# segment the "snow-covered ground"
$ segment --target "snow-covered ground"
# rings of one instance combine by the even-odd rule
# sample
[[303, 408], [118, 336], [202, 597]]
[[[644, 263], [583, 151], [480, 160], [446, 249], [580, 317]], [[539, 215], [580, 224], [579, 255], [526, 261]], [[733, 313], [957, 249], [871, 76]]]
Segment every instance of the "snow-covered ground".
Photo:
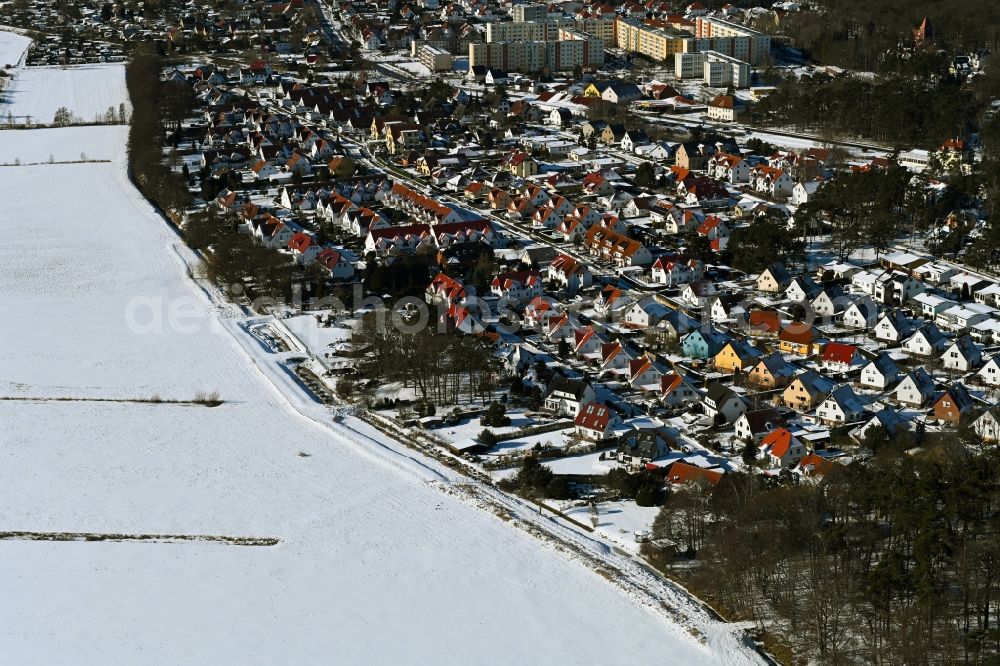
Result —
[[[0, 261], [6, 315], [0, 321], [0, 424], [0, 531], [54, 531], [275, 537], [276, 547], [245, 547], [199, 542], [65, 542], [0, 540], [0, 651], [10, 663], [66, 664], [481, 663], [754, 663], [757, 657], [725, 627], [680, 593], [648, 576], [642, 581], [670, 610], [628, 594], [567, 555], [516, 528], [516, 523], [547, 520], [517, 513], [511, 524], [470, 502], [456, 474], [422, 458], [352, 417], [339, 427], [275, 362], [277, 355], [243, 332], [242, 315], [185, 275], [194, 258], [133, 188], [125, 173], [125, 127], [100, 127], [114, 163], [5, 167], [0, 178], [0, 199], [6, 203]], [[44, 398], [183, 398], [214, 389], [226, 403], [218, 407], [122, 402], [48, 401]], [[0, 139], [0, 163], [35, 150], [66, 130], [31, 130], [13, 141]], [[603, 546], [572, 533], [580, 547], [603, 558]], [[41, 109], [41, 87], [18, 102]], [[96, 88], [84, 104], [108, 104]], [[634, 572], [640, 569], [624, 560], [617, 565]]]
[[19, 65], [31, 42], [30, 38], [19, 34], [7, 31], [0, 31], [0, 68], [4, 68], [9, 65], [14, 66]]
[[107, 130], [99, 126], [73, 126], [45, 132], [25, 131], [0, 131], [0, 163], [14, 163], [17, 159], [22, 164], [46, 162], [51, 158], [55, 161], [98, 160], [109, 160], [116, 156], [118, 148], [117, 141], [109, 143]]
[[121, 102], [130, 110], [122, 63], [81, 65], [70, 67], [25, 67], [17, 70], [5, 93], [4, 102], [0, 104], [0, 119], [5, 121], [11, 113], [17, 121], [38, 124], [52, 124], [57, 109], [67, 107], [76, 122], [93, 123], [98, 116], [103, 116], [112, 107], [117, 114]]

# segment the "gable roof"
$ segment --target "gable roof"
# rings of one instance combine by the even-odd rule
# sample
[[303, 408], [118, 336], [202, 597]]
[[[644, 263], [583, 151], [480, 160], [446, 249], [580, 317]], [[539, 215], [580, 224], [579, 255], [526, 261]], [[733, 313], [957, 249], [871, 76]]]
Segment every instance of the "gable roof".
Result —
[[792, 446], [799, 442], [788, 429], [783, 427], [778, 427], [773, 430], [764, 436], [759, 445], [761, 449], [767, 449], [769, 454], [774, 457], [779, 458], [784, 457]]
[[592, 430], [605, 431], [615, 414], [609, 407], [602, 403], [591, 402], [582, 406], [575, 420], [575, 425], [581, 427]]
[[695, 466], [683, 461], [676, 461], [667, 467], [666, 477], [666, 481], [674, 485], [682, 485], [688, 483], [695, 483], [700, 485], [713, 486], [717, 485], [722, 479], [724, 475], [724, 471], [717, 469], [706, 469]]
[[850, 364], [857, 353], [857, 347], [853, 345], [836, 342], [830, 342], [825, 346], [822, 357], [823, 362], [834, 363]]

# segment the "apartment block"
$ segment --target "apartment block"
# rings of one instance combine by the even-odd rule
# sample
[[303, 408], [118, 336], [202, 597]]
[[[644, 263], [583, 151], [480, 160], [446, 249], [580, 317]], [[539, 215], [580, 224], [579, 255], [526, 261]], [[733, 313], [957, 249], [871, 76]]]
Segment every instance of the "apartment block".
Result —
[[469, 70], [480, 65], [505, 71], [538, 72], [547, 69], [551, 71], [571, 70], [578, 66], [582, 67], [599, 66], [604, 63], [604, 46], [601, 39], [573, 31], [563, 30], [558, 35], [558, 41], [490, 41], [485, 43], [469, 45]]
[[515, 5], [512, 9], [512, 15], [515, 22], [542, 21], [546, 19], [548, 15], [548, 10], [547, 5], [541, 4], [523, 4], [521, 5]]
[[616, 17], [615, 22], [616, 45], [627, 52], [639, 53], [655, 60], [665, 60], [670, 57], [685, 50], [684, 41], [691, 34], [668, 27], [664, 28], [650, 26], [634, 20]]
[[421, 44], [416, 50], [415, 54], [418, 60], [428, 68], [431, 72], [444, 71], [448, 71], [452, 69], [454, 56], [447, 51], [427, 44]]
[[675, 77], [679, 79], [701, 79], [708, 85], [716, 87], [727, 87], [731, 85], [737, 88], [744, 88], [749, 86], [751, 68], [749, 64], [731, 56], [713, 51], [694, 53], [674, 53]]
[[557, 41], [561, 31], [581, 32], [600, 39], [607, 45], [614, 45], [614, 21], [602, 19], [577, 20], [568, 16], [537, 21], [487, 23], [486, 28], [486, 42], [519, 41]]
[[[748, 43], [747, 54], [742, 53], [742, 45], [739, 49], [735, 48], [731, 51], [721, 48], [712, 49], [749, 62], [754, 65], [763, 65], [770, 58], [771, 36], [766, 34], [732, 22], [717, 18], [696, 17], [695, 22], [695, 37], [699, 39], [706, 39], [729, 38], [735, 40], [747, 39]], [[734, 41], [734, 46], [741, 42]]]

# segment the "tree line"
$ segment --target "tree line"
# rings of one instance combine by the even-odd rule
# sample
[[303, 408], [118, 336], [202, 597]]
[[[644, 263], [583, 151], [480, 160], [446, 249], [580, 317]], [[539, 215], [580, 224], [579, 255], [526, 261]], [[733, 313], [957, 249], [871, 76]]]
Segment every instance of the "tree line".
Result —
[[[190, 115], [194, 109], [194, 96], [187, 84], [165, 83], [160, 80], [163, 64], [160, 58], [151, 48], [140, 47], [126, 68], [126, 82], [133, 108], [128, 143], [129, 162], [133, 181], [144, 196], [177, 221], [192, 200], [183, 176], [171, 170], [163, 161], [163, 149], [166, 142], [167, 121], [179, 126], [180, 120]], [[188, 87], [186, 92], [177, 86]]]
[[795, 44], [815, 60], [848, 68], [869, 71], [886, 71], [897, 66], [895, 60], [901, 55], [900, 47], [913, 47], [913, 30], [926, 16], [931, 23], [933, 45], [948, 52], [969, 51], [983, 47], [995, 50], [1000, 47], [1000, 6], [991, 0], [964, 0], [960, 3], [941, 2], [937, 0], [880, 0], [876, 3], [865, 0], [818, 0], [810, 3], [817, 11], [792, 12], [781, 19], [780, 30], [792, 38]]
[[946, 71], [946, 66], [939, 56], [925, 56], [936, 59], [941, 69], [923, 76], [910, 76], [899, 73], [883, 76], [867, 77], [844, 74], [833, 77], [823, 74], [788, 79], [780, 83], [777, 90], [751, 109], [755, 122], [817, 133], [823, 136], [863, 139], [899, 148], [936, 148], [949, 137], [965, 137], [977, 127], [977, 118], [989, 96], [977, 94], [975, 88], [954, 77], [937, 73]]
[[423, 403], [457, 404], [463, 401], [485, 403], [492, 399], [500, 373], [499, 362], [489, 341], [478, 336], [434, 332], [435, 321], [422, 325], [397, 326], [388, 312], [380, 310], [364, 314], [351, 340], [355, 348], [362, 352], [358, 367], [361, 376], [383, 383], [399, 382], [404, 389], [412, 388]]
[[[796, 663], [812, 660], [825, 664], [996, 664], [1000, 658], [1000, 454], [994, 449], [974, 453], [953, 438], [907, 454], [887, 439], [873, 459], [844, 466], [837, 464], [820, 482], [777, 483], [759, 475], [727, 474], [711, 494], [694, 485], [672, 492], [653, 527], [654, 540], [670, 539], [683, 556], [698, 559], [698, 569], [680, 568], [695, 592], [724, 609], [730, 619], [749, 619], [784, 637]], [[662, 564], [672, 560], [652, 546], [645, 550]]]

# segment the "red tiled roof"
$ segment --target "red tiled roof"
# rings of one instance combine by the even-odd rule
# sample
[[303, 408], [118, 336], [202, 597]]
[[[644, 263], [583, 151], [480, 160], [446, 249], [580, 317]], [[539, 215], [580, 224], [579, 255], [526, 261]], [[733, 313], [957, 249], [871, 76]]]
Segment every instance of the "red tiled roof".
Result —
[[858, 349], [853, 345], [835, 342], [829, 342], [823, 350], [822, 361], [848, 364], [852, 361]]
[[705, 482], [713, 486], [718, 484], [724, 476], [724, 471], [704, 469], [682, 461], [676, 461], [669, 466], [666, 476], [667, 482], [676, 485], [680, 485], [690, 482]]
[[581, 408], [575, 420], [575, 425], [593, 430], [605, 431], [614, 413], [606, 405], [599, 403], [588, 403]]

